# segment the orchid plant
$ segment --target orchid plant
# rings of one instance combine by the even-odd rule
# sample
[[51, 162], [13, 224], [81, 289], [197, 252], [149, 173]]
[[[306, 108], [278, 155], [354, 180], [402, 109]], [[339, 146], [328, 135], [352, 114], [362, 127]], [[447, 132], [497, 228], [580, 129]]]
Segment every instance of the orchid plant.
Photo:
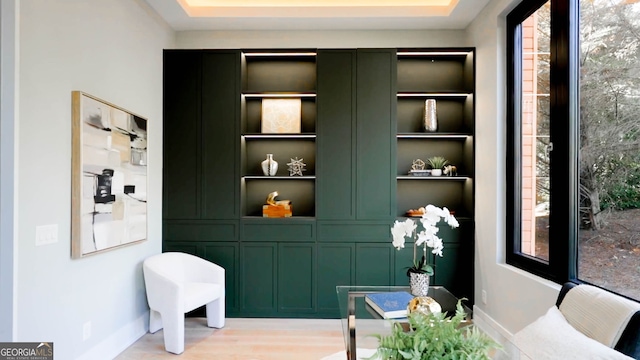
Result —
[[[436, 235], [440, 229], [436, 226], [440, 221], [444, 221], [452, 228], [457, 228], [459, 223], [446, 207], [440, 208], [430, 204], [425, 207], [418, 224], [413, 219], [409, 218], [403, 221], [396, 220], [391, 230], [393, 239], [392, 244], [397, 250], [404, 249], [406, 239], [414, 241], [413, 249], [414, 247], [413, 266], [408, 268], [407, 275], [411, 273], [423, 273], [429, 275], [434, 275], [433, 267], [427, 263], [427, 249], [430, 248], [432, 253], [441, 257], [443, 256], [444, 241]], [[423, 253], [420, 261], [417, 260], [417, 247], [423, 246]], [[421, 224], [422, 230], [417, 228]]]

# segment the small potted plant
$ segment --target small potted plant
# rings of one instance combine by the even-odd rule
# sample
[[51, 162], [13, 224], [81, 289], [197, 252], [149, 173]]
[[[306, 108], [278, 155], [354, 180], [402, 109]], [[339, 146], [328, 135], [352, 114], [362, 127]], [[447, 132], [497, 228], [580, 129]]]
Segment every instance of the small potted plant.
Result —
[[431, 174], [434, 176], [441, 176], [443, 167], [450, 163], [443, 157], [439, 156], [435, 156], [427, 159], [428, 164], [430, 165], [432, 169]]
[[459, 300], [456, 311], [454, 316], [448, 317], [443, 313], [433, 313], [411, 312], [408, 316], [409, 328], [407, 332], [400, 322], [394, 322], [391, 334], [386, 336], [374, 335], [380, 341], [376, 353], [367, 360], [394, 360], [417, 359], [467, 359], [490, 360], [491, 352], [503, 347], [473, 325], [464, 326], [466, 315]]

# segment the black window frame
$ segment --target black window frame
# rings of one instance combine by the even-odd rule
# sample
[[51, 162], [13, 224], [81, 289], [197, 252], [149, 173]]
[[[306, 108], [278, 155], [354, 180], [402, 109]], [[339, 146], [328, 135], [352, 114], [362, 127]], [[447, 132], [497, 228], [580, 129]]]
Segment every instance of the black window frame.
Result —
[[507, 143], [506, 166], [507, 201], [506, 236], [506, 260], [509, 264], [558, 283], [577, 279], [577, 241], [579, 212], [578, 208], [579, 160], [579, 111], [579, 0], [551, 0], [550, 115], [550, 140], [552, 144], [550, 156], [549, 262], [521, 253], [522, 227], [522, 175], [521, 171], [522, 149], [521, 113], [522, 93], [522, 38], [521, 23], [547, 2], [547, 0], [524, 0], [507, 15]]

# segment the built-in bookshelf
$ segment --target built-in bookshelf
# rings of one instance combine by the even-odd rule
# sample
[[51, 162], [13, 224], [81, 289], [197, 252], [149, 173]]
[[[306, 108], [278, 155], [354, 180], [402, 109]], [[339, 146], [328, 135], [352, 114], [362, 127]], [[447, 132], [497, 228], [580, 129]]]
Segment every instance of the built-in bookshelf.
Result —
[[[262, 207], [268, 194], [274, 191], [279, 193], [278, 199], [292, 200], [294, 217], [315, 217], [315, 198], [316, 118], [316, 53], [312, 51], [294, 51], [280, 52], [246, 51], [241, 54], [242, 61], [241, 70], [242, 77], [241, 108], [241, 210], [243, 217], [262, 217]], [[299, 99], [301, 103], [300, 126], [300, 133], [261, 133], [262, 107], [264, 99]], [[273, 154], [273, 159], [278, 162], [277, 176], [265, 176], [261, 168], [261, 162], [266, 159], [266, 154]], [[287, 164], [294, 158], [302, 159], [305, 165], [303, 176], [289, 176]]]
[[[472, 49], [420, 50], [413, 49], [409, 51], [398, 50], [397, 57], [397, 216], [404, 216], [408, 209], [416, 209], [427, 204], [447, 207], [456, 213], [458, 217], [471, 217], [473, 210], [474, 144], [474, 64]], [[408, 176], [414, 160], [420, 159], [426, 162], [428, 157], [441, 156], [457, 167], [456, 175], [428, 176]], [[438, 121], [438, 129], [434, 132], [425, 132], [424, 127], [425, 103], [426, 99], [435, 99]]]

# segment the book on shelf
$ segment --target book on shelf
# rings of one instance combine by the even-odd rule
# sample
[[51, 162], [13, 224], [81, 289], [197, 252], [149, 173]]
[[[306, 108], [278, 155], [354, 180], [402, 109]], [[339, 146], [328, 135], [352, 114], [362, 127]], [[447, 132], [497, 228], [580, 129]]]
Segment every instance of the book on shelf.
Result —
[[386, 319], [390, 319], [407, 318], [407, 307], [409, 303], [414, 297], [414, 296], [407, 292], [401, 291], [399, 292], [391, 292], [371, 293], [365, 295], [365, 302], [381, 316]]

